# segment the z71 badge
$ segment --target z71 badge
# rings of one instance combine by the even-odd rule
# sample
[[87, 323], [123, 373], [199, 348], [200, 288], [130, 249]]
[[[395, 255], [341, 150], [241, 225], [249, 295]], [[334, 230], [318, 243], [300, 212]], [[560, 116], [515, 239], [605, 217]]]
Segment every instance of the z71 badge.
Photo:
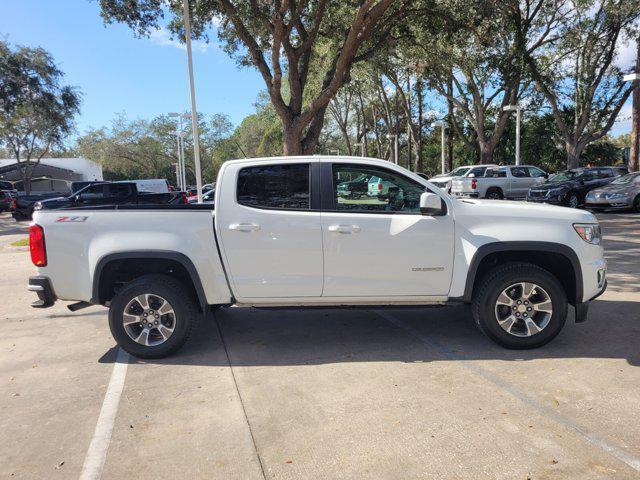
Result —
[[61, 217], [57, 217], [56, 222], [85, 222], [88, 218], [88, 216], [65, 216]]

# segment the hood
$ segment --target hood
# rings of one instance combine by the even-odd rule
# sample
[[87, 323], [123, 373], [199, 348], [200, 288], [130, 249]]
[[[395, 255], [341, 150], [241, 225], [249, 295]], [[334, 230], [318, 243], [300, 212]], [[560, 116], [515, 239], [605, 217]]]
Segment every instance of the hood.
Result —
[[545, 182], [531, 187], [532, 189], [539, 190], [547, 190], [565, 187], [572, 187], [576, 182], [569, 180], [562, 182]]
[[470, 207], [469, 211], [464, 213], [482, 215], [488, 217], [492, 216], [526, 218], [544, 218], [571, 221], [577, 223], [597, 223], [596, 217], [591, 213], [587, 211], [566, 207], [535, 203], [515, 201], [476, 199], [455, 200], [466, 207]]
[[610, 194], [615, 193], [632, 193], [638, 190], [640, 190], [640, 186], [632, 183], [627, 185], [613, 184], [609, 184], [605, 186], [594, 189], [590, 191], [590, 194], [597, 194], [606, 193]]

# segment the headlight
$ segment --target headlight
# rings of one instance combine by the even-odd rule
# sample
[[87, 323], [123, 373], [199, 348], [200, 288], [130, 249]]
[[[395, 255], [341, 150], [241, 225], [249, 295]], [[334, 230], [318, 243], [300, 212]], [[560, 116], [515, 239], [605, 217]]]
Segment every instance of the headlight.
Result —
[[605, 195], [605, 198], [610, 199], [626, 199], [630, 196], [629, 195], [628, 193], [613, 193]]
[[573, 226], [575, 230], [582, 239], [586, 242], [591, 244], [598, 245], [601, 243], [601, 230], [599, 224], [574, 224]]

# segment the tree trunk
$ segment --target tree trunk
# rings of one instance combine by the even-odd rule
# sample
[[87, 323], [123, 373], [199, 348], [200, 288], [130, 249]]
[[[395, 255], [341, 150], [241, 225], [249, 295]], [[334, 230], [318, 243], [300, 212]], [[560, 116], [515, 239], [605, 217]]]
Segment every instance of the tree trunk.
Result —
[[493, 157], [495, 146], [492, 142], [479, 142], [480, 160], [480, 164], [484, 165], [493, 163]]
[[292, 125], [285, 125], [283, 134], [284, 150], [284, 155], [289, 156], [302, 155], [303, 151], [301, 133], [298, 128], [297, 128]]
[[582, 153], [582, 149], [577, 143], [573, 143], [565, 140], [565, 146], [567, 157], [567, 169], [574, 169], [579, 166], [580, 158], [580, 154]]

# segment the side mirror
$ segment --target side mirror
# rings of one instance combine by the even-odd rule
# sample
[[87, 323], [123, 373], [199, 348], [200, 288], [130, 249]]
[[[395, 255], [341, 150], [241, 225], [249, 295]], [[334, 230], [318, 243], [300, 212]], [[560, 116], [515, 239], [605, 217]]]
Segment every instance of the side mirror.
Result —
[[549, 174], [545, 172], [543, 175], [544, 178], [547, 179], [549, 178]]
[[442, 211], [442, 202], [441, 198], [437, 195], [433, 193], [429, 192], [423, 192], [420, 197], [420, 212], [424, 215], [439, 215]]
[[74, 202], [76, 203], [80, 203], [82, 202], [82, 198], [80, 194], [76, 194], [74, 197]]

